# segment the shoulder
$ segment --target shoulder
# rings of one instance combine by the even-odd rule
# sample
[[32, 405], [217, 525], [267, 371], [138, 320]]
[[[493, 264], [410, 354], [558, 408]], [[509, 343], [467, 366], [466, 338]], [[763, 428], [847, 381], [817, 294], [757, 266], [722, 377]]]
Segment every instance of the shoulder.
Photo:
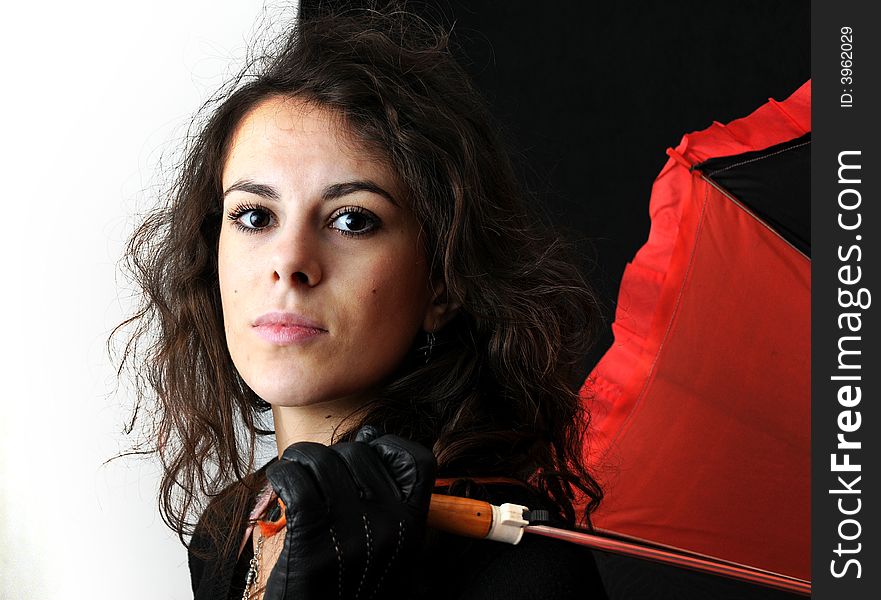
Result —
[[464, 600], [504, 598], [510, 600], [540, 598], [547, 600], [594, 599], [605, 599], [605, 594], [591, 550], [572, 543], [528, 534], [519, 544], [515, 546], [491, 542], [483, 542], [486, 546], [482, 553], [486, 555], [481, 568], [475, 572], [469, 584], [460, 596]]
[[605, 600], [606, 596], [592, 552], [587, 548], [568, 542], [528, 534], [516, 545], [484, 540], [473, 540], [436, 533], [433, 548], [418, 577], [417, 597], [427, 600], [455, 598], [461, 600], [527, 600], [537, 598], [545, 600]]
[[209, 502], [199, 519], [188, 546], [188, 564], [190, 573], [192, 590], [196, 599], [226, 597], [216, 592], [220, 582], [226, 579], [226, 573], [235, 562], [238, 548], [234, 546], [234, 539], [239, 529], [238, 523], [241, 519], [237, 509], [239, 491], [227, 488]]
[[267, 464], [244, 481], [236, 481], [229, 485], [209, 501], [199, 518], [187, 548], [188, 552], [188, 563], [193, 591], [196, 598], [226, 597], [217, 595], [215, 588], [223, 587], [223, 582], [227, 583], [237, 562], [242, 537], [247, 526], [247, 517], [255, 499], [255, 489], [261, 485]]

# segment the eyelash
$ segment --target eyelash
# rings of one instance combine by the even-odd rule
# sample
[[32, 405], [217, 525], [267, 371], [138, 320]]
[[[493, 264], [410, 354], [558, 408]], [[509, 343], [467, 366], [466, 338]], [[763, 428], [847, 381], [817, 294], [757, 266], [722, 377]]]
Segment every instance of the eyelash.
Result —
[[[367, 219], [369, 228], [365, 231], [357, 232], [349, 231], [336, 228], [332, 228], [342, 235], [349, 237], [360, 237], [374, 232], [381, 226], [381, 222], [372, 212], [357, 206], [346, 206], [335, 211], [328, 221], [328, 226], [337, 220], [340, 216], [351, 213], [363, 215]], [[262, 206], [249, 203], [236, 206], [228, 213], [227, 217], [237, 229], [248, 234], [257, 234], [268, 227], [258, 228], [246, 227], [238, 220], [245, 214], [252, 211], [261, 211], [271, 216], [271, 211]]]
[[341, 216], [347, 214], [359, 214], [366, 218], [368, 223], [367, 227], [364, 231], [356, 232], [333, 228], [339, 233], [348, 237], [358, 237], [368, 235], [379, 229], [381, 225], [379, 218], [370, 211], [358, 206], [346, 206], [336, 211], [329, 219], [329, 225], [336, 221]]
[[261, 206], [248, 203], [239, 205], [232, 209], [227, 215], [227, 217], [238, 230], [248, 234], [256, 234], [262, 231], [265, 228], [253, 228], [244, 226], [239, 220], [244, 214], [253, 211], [261, 211], [269, 214], [268, 210]]

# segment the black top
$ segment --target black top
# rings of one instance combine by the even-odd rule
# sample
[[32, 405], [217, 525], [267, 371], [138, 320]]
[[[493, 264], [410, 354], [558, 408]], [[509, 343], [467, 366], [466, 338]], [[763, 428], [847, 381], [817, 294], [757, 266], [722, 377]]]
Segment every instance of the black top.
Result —
[[[548, 600], [589, 600], [606, 598], [591, 550], [572, 543], [528, 534], [516, 545], [484, 540], [474, 540], [430, 530], [423, 548], [423, 555], [412, 578], [413, 599], [510, 600], [540, 598]], [[242, 596], [249, 562], [253, 554], [252, 544], [247, 544], [241, 556], [236, 560], [238, 545], [225, 557], [220, 557], [198, 525], [190, 547], [189, 563], [195, 600], [239, 600]], [[468, 496], [498, 504], [509, 502], [525, 505], [530, 508], [550, 508], [549, 503], [530, 490], [518, 486], [493, 484], [469, 486]], [[204, 561], [193, 554], [200, 549], [214, 557]], [[243, 532], [237, 532], [238, 540]]]

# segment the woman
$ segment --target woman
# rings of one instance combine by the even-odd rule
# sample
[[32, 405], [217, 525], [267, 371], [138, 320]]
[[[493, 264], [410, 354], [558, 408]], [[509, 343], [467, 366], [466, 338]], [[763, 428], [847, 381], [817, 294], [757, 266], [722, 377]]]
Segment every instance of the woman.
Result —
[[[590, 554], [570, 544], [530, 539], [517, 546], [466, 540], [424, 529], [431, 492], [440, 492], [548, 509], [560, 525], [588, 521], [602, 493], [581, 462], [586, 423], [577, 394], [580, 362], [591, 340], [597, 312], [592, 294], [561, 243], [530, 211], [484, 104], [452, 57], [444, 34], [407, 12], [354, 11], [309, 19], [247, 68], [219, 100], [188, 149], [166, 203], [145, 221], [131, 239], [127, 257], [146, 295], [124, 360], [137, 360], [140, 400], [153, 393], [159, 399], [151, 434], [165, 470], [159, 499], [163, 517], [188, 546], [196, 598], [264, 598], [581, 597], [603, 594]], [[255, 448], [270, 409], [279, 457], [255, 471]]]

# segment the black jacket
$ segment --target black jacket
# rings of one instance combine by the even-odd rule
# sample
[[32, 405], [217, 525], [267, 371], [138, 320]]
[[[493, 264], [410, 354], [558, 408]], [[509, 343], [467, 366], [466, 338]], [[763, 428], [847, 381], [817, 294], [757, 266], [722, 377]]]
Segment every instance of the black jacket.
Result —
[[[412, 598], [420, 600], [450, 599], [473, 600], [525, 600], [535, 598], [546, 600], [589, 600], [606, 598], [592, 553], [587, 549], [572, 543], [526, 534], [518, 545], [482, 540], [473, 540], [430, 530], [426, 538], [421, 559], [412, 579]], [[195, 600], [239, 600], [242, 596], [249, 562], [254, 553], [249, 542], [237, 561], [238, 544], [225, 556], [221, 557], [205, 535], [200, 523], [191, 541], [189, 563]], [[469, 496], [497, 504], [512, 502], [535, 508], [548, 507], [548, 503], [526, 488], [495, 484], [469, 486]], [[197, 551], [205, 552], [212, 557], [204, 560], [195, 555]], [[240, 541], [243, 531], [231, 532]]]

